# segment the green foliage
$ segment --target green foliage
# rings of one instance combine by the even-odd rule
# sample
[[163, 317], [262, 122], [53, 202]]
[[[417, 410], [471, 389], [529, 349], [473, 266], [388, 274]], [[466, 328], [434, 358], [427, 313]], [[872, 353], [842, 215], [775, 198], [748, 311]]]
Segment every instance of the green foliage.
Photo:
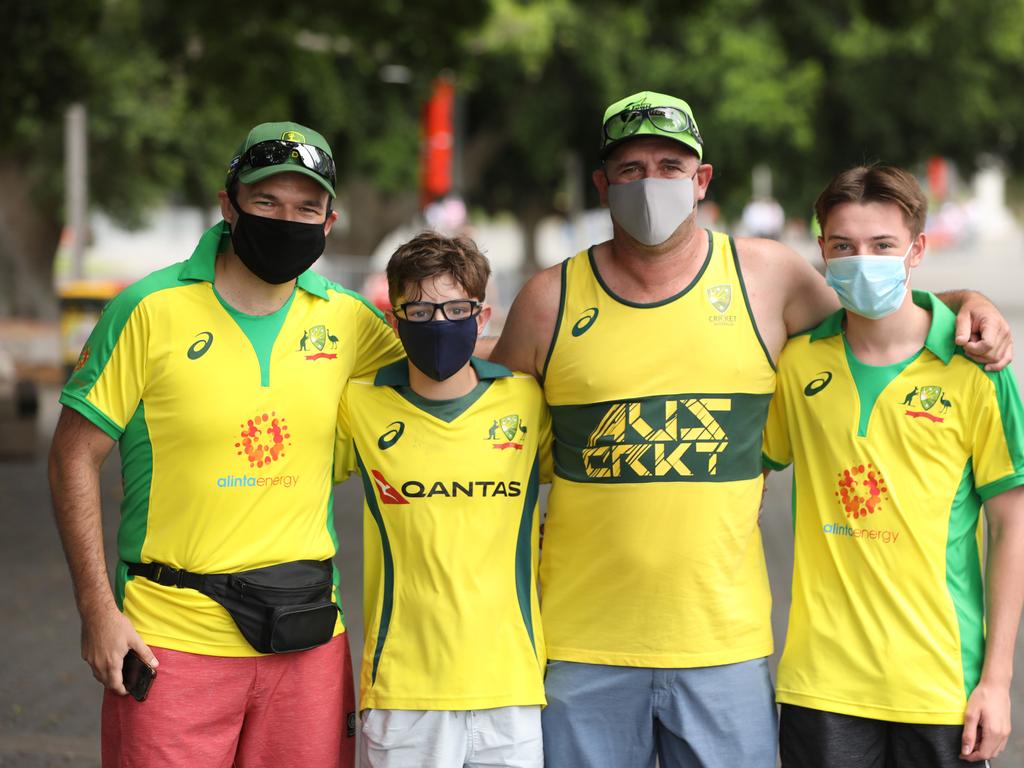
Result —
[[[827, 178], [850, 163], [878, 158], [909, 165], [941, 153], [969, 166], [984, 151], [1001, 156], [1018, 170], [1023, 164], [1024, 0], [968, 4], [944, 0], [718, 0], [714, 3], [673, 0], [446, 0], [388, 0], [359, 4], [317, 0], [291, 5], [267, 0], [219, 3], [160, 0], [41, 0], [6, 4], [0, 39], [12, 77], [0, 78], [0, 115], [8, 128], [0, 139], [0, 161], [21, 163], [41, 205], [60, 207], [63, 113], [70, 100], [85, 99], [90, 113], [91, 185], [94, 201], [130, 223], [162, 196], [209, 206], [243, 130], [258, 121], [294, 119], [320, 129], [334, 145], [342, 181], [371, 179], [383, 197], [415, 190], [419, 166], [419, 116], [433, 80], [444, 68], [455, 72], [466, 116], [467, 200], [490, 210], [539, 211], [556, 209], [569, 152], [579, 157], [585, 170], [597, 167], [601, 117], [605, 105], [633, 91], [648, 89], [670, 92], [691, 102], [706, 141], [706, 159], [716, 167], [712, 193], [727, 211], [736, 212], [749, 194], [749, 168], [765, 162], [775, 170], [776, 190], [791, 211], [804, 211]], [[384, 65], [405, 67], [409, 82], [388, 84], [379, 76]]]

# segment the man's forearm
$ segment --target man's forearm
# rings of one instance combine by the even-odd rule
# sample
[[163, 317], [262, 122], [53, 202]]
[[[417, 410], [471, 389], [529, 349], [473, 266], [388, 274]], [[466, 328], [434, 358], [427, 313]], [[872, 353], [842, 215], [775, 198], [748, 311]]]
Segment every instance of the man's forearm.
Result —
[[963, 304], [968, 298], [979, 299], [991, 303], [981, 292], [970, 289], [952, 289], [939, 292], [935, 294], [948, 308], [954, 312], [959, 312]]
[[56, 460], [51, 468], [51, 486], [56, 522], [72, 579], [76, 602], [83, 620], [93, 613], [115, 606], [107, 574], [102, 532], [99, 479], [98, 475], [74, 466], [67, 466], [68, 462]]
[[76, 602], [83, 619], [105, 609], [115, 608], [107, 572], [102, 529], [99, 473], [103, 462], [113, 444], [111, 440], [77, 414], [65, 408], [58, 422], [50, 454], [49, 476], [55, 519], [71, 575]]
[[[1000, 496], [1013, 496], [1018, 502], [1012, 510], [1000, 510], [1001, 514], [989, 516], [990, 546], [987, 569], [987, 633], [985, 658], [982, 673], [982, 680], [1008, 687], [1012, 678], [1014, 649], [1024, 598], [1024, 490], [1018, 488]], [[1011, 506], [1010, 498], [993, 500], [997, 505]]]

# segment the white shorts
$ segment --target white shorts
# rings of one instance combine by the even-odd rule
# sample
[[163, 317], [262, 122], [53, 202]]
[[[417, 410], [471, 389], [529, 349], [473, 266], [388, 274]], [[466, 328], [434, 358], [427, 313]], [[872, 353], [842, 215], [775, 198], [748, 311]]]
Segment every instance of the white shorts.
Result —
[[373, 709], [364, 710], [362, 721], [362, 768], [477, 768], [503, 766], [510, 768], [543, 768], [543, 752], [540, 705], [530, 705], [466, 711], [438, 710], [434, 711]]

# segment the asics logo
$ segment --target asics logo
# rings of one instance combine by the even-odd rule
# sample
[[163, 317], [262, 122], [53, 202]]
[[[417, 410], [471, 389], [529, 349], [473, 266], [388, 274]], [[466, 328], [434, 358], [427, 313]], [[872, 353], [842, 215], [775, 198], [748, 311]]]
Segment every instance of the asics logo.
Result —
[[815, 378], [810, 381], [804, 388], [804, 394], [810, 398], [822, 391], [831, 382], [833, 374], [829, 371], [818, 372]]
[[196, 360], [202, 357], [208, 350], [212, 344], [213, 338], [213, 334], [208, 331], [197, 334], [198, 340], [193, 343], [187, 350], [187, 357], [192, 360]]
[[585, 333], [593, 324], [597, 319], [599, 312], [598, 307], [592, 307], [585, 310], [581, 316], [572, 327], [571, 332], [572, 336], [578, 337]]

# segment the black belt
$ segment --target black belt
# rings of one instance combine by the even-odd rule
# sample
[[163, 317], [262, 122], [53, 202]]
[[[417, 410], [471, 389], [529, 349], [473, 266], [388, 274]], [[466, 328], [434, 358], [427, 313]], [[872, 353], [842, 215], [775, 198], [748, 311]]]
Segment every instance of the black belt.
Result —
[[202, 592], [206, 582], [206, 575], [194, 573], [183, 569], [178, 569], [156, 562], [148, 563], [126, 563], [129, 576], [141, 576], [163, 586], [181, 588], [190, 588]]

